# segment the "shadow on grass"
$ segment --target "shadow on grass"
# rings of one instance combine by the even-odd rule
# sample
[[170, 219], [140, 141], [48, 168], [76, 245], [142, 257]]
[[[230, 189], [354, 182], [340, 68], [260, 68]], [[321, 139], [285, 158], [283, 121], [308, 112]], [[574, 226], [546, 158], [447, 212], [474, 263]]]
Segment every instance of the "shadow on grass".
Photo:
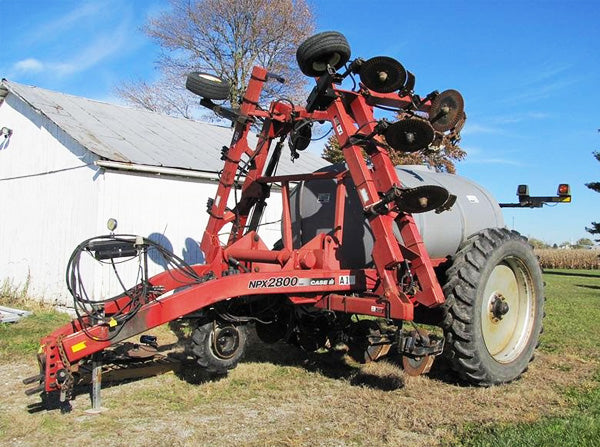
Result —
[[[157, 356], [147, 359], [132, 359], [128, 360], [116, 359], [106, 360], [103, 366], [101, 381], [101, 388], [106, 389], [142, 380], [170, 372], [174, 373], [178, 378], [191, 384], [197, 385], [209, 382], [221, 380], [226, 374], [208, 373], [198, 366], [195, 360], [178, 351], [170, 352], [177, 344], [159, 346]], [[70, 405], [60, 402], [60, 392], [40, 393], [40, 401], [29, 405], [26, 410], [30, 413], [58, 410], [65, 412], [70, 411]], [[92, 401], [92, 385], [91, 380], [92, 366], [89, 362], [80, 366], [72, 393], [72, 399], [87, 395]]]
[[304, 352], [298, 348], [282, 342], [267, 344], [257, 340], [252, 346], [244, 361], [249, 362], [268, 363], [283, 366], [298, 367], [335, 380], [343, 380], [354, 386], [364, 386], [382, 391], [393, 391], [404, 387], [405, 383], [404, 374], [399, 363], [392, 357], [385, 357], [386, 362], [372, 363], [373, 367], [369, 365], [361, 365], [349, 359], [345, 351]]
[[[354, 386], [364, 386], [383, 391], [392, 391], [405, 387], [405, 377], [402, 368], [402, 358], [398, 355], [390, 355], [378, 362], [367, 365], [361, 365], [349, 359], [345, 351], [307, 352], [284, 342], [269, 344], [262, 342], [252, 329], [248, 335], [247, 350], [242, 362], [267, 363], [282, 366], [298, 367], [337, 380], [344, 380]], [[199, 366], [195, 359], [180, 351], [170, 352], [176, 345], [161, 346], [158, 351], [159, 357], [146, 360], [114, 361], [104, 364], [102, 375], [102, 390], [128, 383], [135, 382], [172, 371], [181, 380], [194, 385], [198, 385], [223, 379], [227, 374], [208, 373]], [[59, 410], [63, 412], [69, 411], [69, 406], [60, 402], [58, 392], [40, 393], [41, 401], [27, 407], [29, 413]], [[438, 356], [428, 376], [433, 379], [459, 386], [463, 385], [442, 358]], [[72, 395], [73, 399], [88, 395], [91, 403], [91, 364], [83, 364], [80, 369]]]
[[[263, 342], [251, 331], [249, 335], [249, 346], [243, 362], [269, 363], [282, 366], [300, 367], [308, 371], [318, 373], [326, 377], [338, 380], [346, 380], [353, 386], [365, 386], [384, 391], [392, 391], [401, 388], [405, 385], [405, 375], [402, 369], [402, 356], [391, 354], [374, 363], [365, 365], [361, 365], [349, 359], [345, 352], [341, 351], [306, 352], [296, 347], [283, 342], [268, 344]], [[427, 376], [433, 379], [460, 386], [464, 385], [450, 368], [447, 362], [439, 356], [435, 361], [431, 370]]]
[[551, 275], [566, 276], [581, 277], [592, 278], [596, 278], [600, 279], [600, 270], [596, 273], [590, 273], [572, 272], [558, 271], [554, 271], [544, 270], [543, 274]]
[[451, 368], [449, 360], [442, 355], [436, 357], [431, 369], [427, 376], [431, 379], [446, 383], [453, 386], [469, 388], [474, 385], [468, 383], [461, 379], [455, 371]]
[[245, 356], [243, 362], [269, 363], [281, 366], [289, 366], [300, 367], [312, 372], [317, 372], [333, 379], [348, 379], [357, 372], [358, 367], [347, 363], [344, 358], [345, 352], [337, 351], [315, 352], [306, 352], [292, 345], [282, 342], [278, 342], [271, 344], [263, 343], [254, 333], [254, 331], [249, 331], [249, 345]]
[[590, 289], [595, 290], [600, 290], [600, 286], [596, 285], [589, 285], [581, 284], [577, 284], [574, 286], [578, 287]]

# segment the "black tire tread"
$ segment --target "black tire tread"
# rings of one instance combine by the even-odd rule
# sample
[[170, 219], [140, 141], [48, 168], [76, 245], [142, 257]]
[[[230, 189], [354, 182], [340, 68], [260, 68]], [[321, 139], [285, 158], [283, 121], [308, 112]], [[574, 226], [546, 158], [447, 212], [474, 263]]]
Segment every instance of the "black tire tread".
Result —
[[[446, 300], [443, 306], [443, 318], [440, 325], [445, 330], [446, 340], [445, 357], [450, 360], [450, 365], [463, 381], [475, 385], [486, 386], [513, 381], [520, 377], [527, 367], [511, 380], [499, 380], [491, 375], [483, 365], [474, 346], [472, 321], [477, 287], [480, 281], [480, 273], [488, 259], [487, 254], [509, 241], [517, 241], [530, 247], [526, 239], [517, 232], [502, 228], [489, 228], [473, 235], [465, 241], [453, 259], [453, 263], [447, 271], [446, 276], [448, 280], [443, 288]], [[535, 347], [539, 346], [539, 335], [543, 330], [541, 323], [538, 333], [533, 333], [530, 337], [536, 337]], [[534, 354], [532, 353], [527, 363], [533, 360]], [[533, 276], [538, 273], [532, 272]]]
[[296, 53], [296, 57], [299, 67], [303, 74], [312, 77], [321, 76], [324, 72], [313, 69], [312, 62], [316, 59], [326, 54], [336, 52], [340, 54], [341, 58], [334, 68], [339, 69], [349, 60], [351, 53], [350, 47], [344, 35], [336, 31], [326, 31], [312, 36], [305, 40], [298, 48]]
[[196, 72], [192, 72], [187, 75], [186, 84], [186, 89], [195, 94], [203, 98], [218, 100], [223, 100], [228, 98], [230, 93], [230, 86], [227, 81], [221, 80], [220, 82], [211, 80], [203, 77], [201, 75], [206, 73]]
[[199, 324], [197, 328], [193, 331], [191, 339], [191, 350], [196, 359], [198, 364], [208, 372], [218, 374], [225, 374], [229, 370], [234, 369], [242, 358], [245, 352], [247, 337], [247, 331], [245, 325], [237, 326], [240, 337], [240, 346], [239, 351], [235, 356], [230, 359], [222, 359], [216, 356], [211, 349], [211, 342], [210, 338], [213, 328], [213, 321]]

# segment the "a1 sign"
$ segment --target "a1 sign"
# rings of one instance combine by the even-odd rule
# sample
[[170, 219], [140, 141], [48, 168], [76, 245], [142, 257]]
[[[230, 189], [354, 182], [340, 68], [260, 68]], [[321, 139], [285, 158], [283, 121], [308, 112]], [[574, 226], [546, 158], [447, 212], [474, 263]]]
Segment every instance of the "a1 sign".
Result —
[[339, 285], [355, 285], [356, 281], [356, 277], [353, 275], [342, 275], [340, 276], [339, 277]]

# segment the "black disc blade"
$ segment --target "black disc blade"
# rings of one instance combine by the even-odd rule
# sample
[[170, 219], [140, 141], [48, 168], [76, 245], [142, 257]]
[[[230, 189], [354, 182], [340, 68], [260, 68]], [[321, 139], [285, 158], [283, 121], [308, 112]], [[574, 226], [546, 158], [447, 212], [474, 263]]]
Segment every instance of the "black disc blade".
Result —
[[434, 136], [434, 131], [431, 125], [425, 120], [417, 118], [410, 118], [401, 120], [389, 126], [385, 133], [385, 138], [390, 147], [398, 151], [405, 152], [413, 152], [427, 148], [433, 142]]
[[394, 59], [386, 56], [378, 56], [363, 62], [360, 68], [360, 77], [363, 84], [371, 90], [381, 93], [390, 93], [400, 89], [405, 85], [407, 73], [402, 64]]
[[461, 94], [455, 90], [446, 90], [434, 98], [429, 113], [429, 119], [433, 127], [436, 131], [443, 132], [447, 131], [455, 127], [464, 114], [464, 100]]
[[401, 196], [396, 202], [399, 209], [403, 212], [413, 214], [427, 212], [438, 208], [445, 204], [449, 197], [449, 193], [447, 189], [436, 185], [426, 185], [418, 187], [402, 190]]

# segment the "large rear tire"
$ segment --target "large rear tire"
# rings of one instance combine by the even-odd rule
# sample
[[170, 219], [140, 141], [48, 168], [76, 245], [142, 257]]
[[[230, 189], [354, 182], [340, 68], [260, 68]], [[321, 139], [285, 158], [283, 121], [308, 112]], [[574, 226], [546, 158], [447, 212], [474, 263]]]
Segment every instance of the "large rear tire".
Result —
[[495, 228], [484, 230], [470, 237], [463, 245], [454, 258], [453, 263], [447, 272], [448, 281], [444, 287], [446, 301], [444, 305], [442, 326], [446, 336], [446, 355], [450, 360], [452, 368], [468, 383], [485, 386], [509, 382], [518, 378], [527, 368], [534, 355], [542, 328], [544, 298], [542, 273], [537, 259], [527, 241], [517, 233], [506, 229]]
[[236, 325], [226, 322], [210, 321], [201, 324], [195, 329], [192, 335], [192, 352], [195, 356], [199, 365], [203, 367], [208, 373], [224, 374], [229, 370], [235, 368], [243, 356], [245, 352], [247, 337], [246, 325]]

